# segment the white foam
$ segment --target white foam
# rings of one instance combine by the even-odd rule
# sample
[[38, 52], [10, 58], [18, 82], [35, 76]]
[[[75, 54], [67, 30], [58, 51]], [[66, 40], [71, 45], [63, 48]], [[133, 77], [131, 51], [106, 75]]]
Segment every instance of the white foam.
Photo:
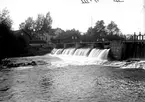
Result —
[[109, 50], [110, 49], [99, 49], [93, 48], [95, 49], [85, 48], [81, 48], [77, 49], [73, 48], [70, 48], [66, 49], [58, 49], [56, 50], [55, 48], [55, 51], [53, 49], [54, 54], [50, 54], [50, 56], [53, 56], [61, 58], [64, 62], [63, 61], [63, 65], [65, 61], [65, 65], [71, 64], [72, 65], [84, 65], [99, 64], [103, 64], [106, 60], [107, 62], [107, 58]]
[[33, 68], [33, 66], [20, 66], [22, 67], [17, 67], [16, 70], [20, 70], [29, 69]]

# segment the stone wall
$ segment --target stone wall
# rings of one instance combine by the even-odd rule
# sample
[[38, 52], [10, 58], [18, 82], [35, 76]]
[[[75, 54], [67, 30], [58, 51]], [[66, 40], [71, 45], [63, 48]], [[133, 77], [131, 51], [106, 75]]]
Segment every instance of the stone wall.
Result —
[[121, 60], [124, 59], [123, 56], [124, 51], [125, 53], [125, 47], [123, 43], [118, 41], [112, 41], [110, 44], [110, 53], [111, 53], [113, 58], [117, 60]]

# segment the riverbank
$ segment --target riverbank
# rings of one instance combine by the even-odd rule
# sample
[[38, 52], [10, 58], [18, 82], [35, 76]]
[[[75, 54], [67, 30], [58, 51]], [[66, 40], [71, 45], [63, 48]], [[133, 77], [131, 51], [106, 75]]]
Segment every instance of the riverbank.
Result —
[[62, 61], [62, 62], [55, 58], [48, 55], [44, 56], [38, 56], [10, 59], [13, 63], [13, 64], [25, 62], [29, 63], [30, 62], [34, 61], [38, 64], [36, 65], [21, 66], [17, 67], [14, 66], [10, 69], [4, 69], [0, 71], [0, 100], [3, 102], [18, 102], [33, 101], [31, 102], [38, 101], [36, 102], [49, 101], [78, 102], [96, 102], [100, 101], [109, 102], [136, 102], [134, 101], [140, 102], [144, 102], [145, 98], [145, 80], [144, 82], [145, 76], [145, 70], [133, 70], [123, 69], [116, 67], [105, 66], [99, 65], [80, 65], [82, 66], [74, 65], [60, 66], [56, 66], [58, 60], [62, 65], [66, 64]]

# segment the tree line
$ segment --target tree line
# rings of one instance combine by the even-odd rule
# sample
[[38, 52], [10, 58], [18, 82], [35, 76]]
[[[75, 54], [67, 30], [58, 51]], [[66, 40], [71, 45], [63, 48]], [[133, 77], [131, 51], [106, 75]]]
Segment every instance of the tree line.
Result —
[[19, 29], [23, 29], [29, 33], [32, 37], [33, 38], [37, 38], [39, 39], [43, 37], [50, 36], [51, 36], [51, 42], [55, 43], [64, 42], [68, 42], [81, 41], [85, 42], [92, 41], [105, 41], [120, 40], [124, 40], [126, 38], [125, 35], [122, 34], [121, 31], [118, 27], [116, 23], [112, 21], [107, 25], [104, 24], [106, 23], [102, 20], [97, 21], [94, 27], [89, 27], [86, 33], [80, 34], [82, 33], [78, 30], [74, 29], [66, 30], [64, 30], [60, 28], [53, 29], [52, 26], [52, 19], [50, 15], [50, 13], [49, 11], [46, 15], [40, 14], [39, 13], [36, 20], [35, 20], [31, 17], [29, 17], [23, 22], [19, 25]]
[[94, 27], [89, 27], [86, 33], [81, 34], [81, 32], [77, 30], [74, 29], [68, 30], [65, 31], [59, 28], [57, 28], [54, 34], [55, 34], [55, 38], [53, 38], [53, 41], [58, 43], [61, 42], [75, 42], [73, 41], [78, 42], [78, 41], [81, 42], [90, 42], [103, 41], [107, 41], [120, 40], [122, 40], [120, 41], [125, 40], [126, 36], [122, 34], [116, 23], [112, 21], [106, 26], [103, 20], [99, 20], [101, 21], [97, 21]]
[[88, 28], [87, 32], [83, 35], [83, 40], [86, 41], [95, 41], [93, 42], [98, 41], [105, 41], [120, 40], [125, 40], [125, 37], [121, 32], [116, 23], [112, 21], [106, 26], [103, 20], [99, 20], [101, 21], [97, 21], [94, 27], [92, 27]]

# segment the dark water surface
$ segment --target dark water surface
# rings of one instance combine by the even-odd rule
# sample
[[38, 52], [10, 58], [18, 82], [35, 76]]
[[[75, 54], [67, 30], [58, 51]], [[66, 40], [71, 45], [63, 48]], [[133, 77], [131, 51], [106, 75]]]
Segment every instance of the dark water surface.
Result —
[[[109, 67], [94, 65], [86, 65], [78, 66], [76, 65], [58, 66], [51, 65], [49, 62], [55, 62], [57, 58], [35, 57], [30, 57], [32, 58], [27, 58], [15, 59], [14, 63], [36, 60], [37, 60], [38, 65], [34, 66], [30, 66], [14, 67], [10, 69], [6, 68], [2, 69], [0, 72], [0, 102], [145, 102], [145, 71], [143, 70], [131, 69], [122, 69], [113, 67]], [[43, 64], [39, 61], [47, 61], [47, 63]], [[58, 58], [57, 61], [59, 60]]]

